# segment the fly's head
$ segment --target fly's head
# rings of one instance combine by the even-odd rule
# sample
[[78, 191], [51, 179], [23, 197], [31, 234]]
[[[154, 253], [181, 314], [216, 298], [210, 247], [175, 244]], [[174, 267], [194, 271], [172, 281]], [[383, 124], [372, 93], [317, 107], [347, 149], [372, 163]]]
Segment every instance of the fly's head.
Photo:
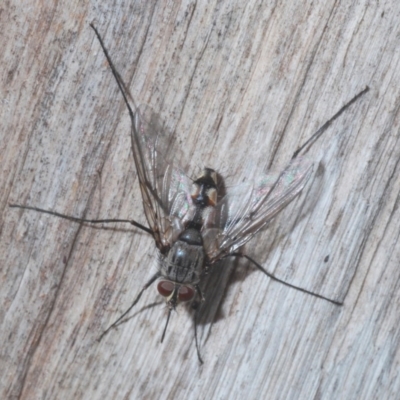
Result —
[[202, 173], [193, 183], [193, 188], [191, 194], [192, 199], [194, 204], [202, 208], [209, 207], [215, 207], [217, 200], [217, 172], [210, 168], [204, 168]]
[[192, 285], [188, 284], [182, 284], [168, 280], [162, 280], [158, 282], [157, 289], [160, 295], [161, 295], [165, 298], [167, 306], [171, 310], [175, 309], [177, 305], [181, 302], [186, 302], [191, 301], [195, 297], [196, 291]]

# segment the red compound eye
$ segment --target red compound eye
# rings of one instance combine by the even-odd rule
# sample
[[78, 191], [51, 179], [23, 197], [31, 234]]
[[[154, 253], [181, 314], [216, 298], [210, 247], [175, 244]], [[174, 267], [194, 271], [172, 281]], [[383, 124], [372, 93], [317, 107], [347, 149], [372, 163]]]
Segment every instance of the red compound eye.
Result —
[[185, 302], [188, 301], [192, 300], [195, 294], [195, 289], [190, 286], [182, 286], [179, 288], [178, 295], [179, 301]]
[[160, 281], [157, 286], [157, 289], [159, 293], [160, 294], [164, 297], [168, 297], [173, 293], [175, 286], [172, 282], [168, 281]]

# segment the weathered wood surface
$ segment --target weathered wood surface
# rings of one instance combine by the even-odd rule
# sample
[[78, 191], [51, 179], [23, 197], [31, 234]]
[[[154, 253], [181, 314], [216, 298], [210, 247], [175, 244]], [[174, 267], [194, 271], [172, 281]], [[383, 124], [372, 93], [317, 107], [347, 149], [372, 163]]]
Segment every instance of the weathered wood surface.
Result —
[[[174, 2], [148, 0], [123, 2], [6, 2], [1, 5], [1, 221], [1, 350], [0, 399], [121, 399], [125, 398], [254, 399], [396, 399], [400, 392], [399, 362], [400, 322], [399, 172], [400, 4], [397, 0], [377, 1], [278, 2], [240, 1]], [[246, 251], [283, 280], [345, 302], [341, 308], [271, 281], [246, 263], [225, 263], [212, 293], [199, 330], [204, 366], [200, 366], [196, 357], [191, 316], [183, 306], [172, 317], [164, 344], [159, 343], [166, 316], [163, 304], [143, 311], [96, 343], [97, 336], [124, 311], [157, 266], [151, 238], [130, 227], [91, 228], [43, 214], [8, 208], [9, 203], [34, 205], [77, 216], [135, 218], [144, 223], [141, 200], [129, 146], [130, 121], [90, 22], [97, 25], [120, 73], [138, 102], [151, 104], [176, 133], [192, 166], [212, 166], [234, 183], [246, 172], [256, 173], [266, 167], [282, 168], [296, 148], [343, 104], [368, 84], [372, 90], [333, 124], [308, 154], [316, 163], [314, 175], [304, 192], [271, 225], [246, 247]], [[144, 295], [136, 312], [159, 299], [151, 287]]]

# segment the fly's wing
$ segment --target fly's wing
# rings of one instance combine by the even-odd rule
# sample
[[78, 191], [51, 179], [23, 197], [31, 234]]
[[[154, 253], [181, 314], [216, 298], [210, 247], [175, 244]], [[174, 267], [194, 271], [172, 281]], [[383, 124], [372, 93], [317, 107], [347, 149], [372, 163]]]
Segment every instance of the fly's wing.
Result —
[[174, 136], [165, 130], [157, 115], [148, 107], [144, 106], [136, 108], [135, 104], [113, 63], [96, 28], [90, 23], [99, 41], [128, 110], [132, 122], [131, 135], [131, 146], [140, 186], [144, 207], [145, 214], [157, 246], [163, 254], [182, 228], [181, 218], [186, 215], [190, 207], [190, 181], [179, 167], [174, 166], [173, 160], [177, 155]]
[[137, 172], [143, 201], [145, 214], [157, 246], [162, 253], [167, 249], [183, 229], [181, 222], [192, 204], [190, 193], [192, 183], [180, 167], [176, 165], [175, 159], [179, 159], [178, 151], [175, 140], [174, 135], [165, 130], [163, 125], [157, 114], [149, 106], [140, 106], [135, 113], [131, 135], [132, 151]]
[[264, 175], [259, 182], [253, 185], [244, 185], [231, 189], [216, 207], [216, 227], [206, 230], [203, 235], [205, 247], [207, 254], [213, 263], [228, 254], [233, 252], [246, 243], [276, 215], [294, 199], [302, 190], [311, 174], [312, 164], [306, 158], [299, 157], [292, 160], [282, 173]]

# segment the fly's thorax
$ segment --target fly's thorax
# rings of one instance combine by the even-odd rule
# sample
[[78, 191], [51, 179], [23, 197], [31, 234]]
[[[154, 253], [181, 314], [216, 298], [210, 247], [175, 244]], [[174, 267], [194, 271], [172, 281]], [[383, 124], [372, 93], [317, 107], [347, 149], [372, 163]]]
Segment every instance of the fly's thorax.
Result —
[[202, 237], [200, 230], [193, 228], [188, 228], [182, 232], [178, 239], [166, 254], [160, 256], [160, 280], [157, 286], [158, 291], [165, 299], [169, 308], [174, 309], [179, 302], [192, 301], [196, 294], [196, 289], [203, 273], [205, 261], [205, 255]]
[[169, 251], [164, 255], [160, 255], [160, 273], [163, 278], [178, 284], [188, 283], [194, 285], [199, 283], [205, 262], [205, 254], [203, 246], [203, 242], [201, 234], [199, 230], [192, 228], [190, 228], [183, 231], [176, 242], [171, 247]]

